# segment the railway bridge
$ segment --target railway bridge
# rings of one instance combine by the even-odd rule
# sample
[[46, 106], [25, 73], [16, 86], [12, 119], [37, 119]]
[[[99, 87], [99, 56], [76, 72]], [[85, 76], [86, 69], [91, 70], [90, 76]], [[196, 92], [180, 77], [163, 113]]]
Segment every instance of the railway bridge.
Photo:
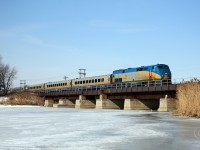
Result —
[[57, 89], [57, 91], [40, 93], [39, 95], [45, 98], [45, 107], [57, 107], [80, 108], [86, 108], [109, 109], [115, 109], [138, 110], [150, 110], [167, 111], [171, 111], [175, 108], [176, 94], [177, 84], [166, 83], [158, 82], [152, 83], [148, 82], [144, 82], [136, 85], [134, 84], [125, 84], [127, 83], [111, 85], [103, 86], [82, 87], [78, 88], [73, 88], [62, 90]]

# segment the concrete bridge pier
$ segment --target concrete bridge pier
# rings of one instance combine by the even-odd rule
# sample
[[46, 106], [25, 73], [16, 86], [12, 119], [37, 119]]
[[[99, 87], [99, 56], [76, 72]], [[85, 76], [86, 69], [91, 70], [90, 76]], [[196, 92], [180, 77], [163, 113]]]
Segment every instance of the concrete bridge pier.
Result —
[[75, 108], [95, 108], [95, 104], [96, 105], [92, 100], [87, 100], [86, 97], [87, 96], [79, 95], [79, 99], [76, 100]]
[[151, 100], [146, 100], [132, 99], [125, 99], [124, 108], [126, 110], [151, 110], [152, 108], [151, 104]]
[[167, 98], [167, 94], [165, 98], [161, 98], [160, 101], [160, 105], [158, 111], [161, 112], [169, 112], [170, 110], [170, 112], [175, 110], [176, 108], [176, 99], [174, 98]]
[[75, 100], [63, 99], [59, 99], [59, 103], [55, 105], [52, 106], [56, 107], [60, 107], [71, 108], [75, 108]]
[[53, 107], [54, 101], [53, 99], [45, 99], [45, 103], [44, 106], [47, 107]]
[[120, 109], [120, 105], [119, 107], [116, 103], [115, 104], [113, 99], [113, 101], [109, 99], [107, 99], [107, 95], [106, 94], [102, 94], [98, 97], [100, 98], [96, 100], [96, 109]]

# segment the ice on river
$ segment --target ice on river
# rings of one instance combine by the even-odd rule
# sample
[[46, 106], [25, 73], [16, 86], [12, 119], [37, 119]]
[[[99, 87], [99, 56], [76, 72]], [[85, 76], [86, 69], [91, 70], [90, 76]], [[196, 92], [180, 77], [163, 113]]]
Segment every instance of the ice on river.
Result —
[[0, 149], [4, 150], [66, 150], [134, 150], [160, 150], [160, 149], [164, 150], [175, 149], [186, 150], [191, 149], [196, 150], [200, 150], [200, 137], [199, 133], [200, 129], [200, 120], [183, 117], [173, 117], [168, 113], [147, 112], [137, 111], [113, 110], [80, 109], [56, 108], [34, 107], [0, 107]]

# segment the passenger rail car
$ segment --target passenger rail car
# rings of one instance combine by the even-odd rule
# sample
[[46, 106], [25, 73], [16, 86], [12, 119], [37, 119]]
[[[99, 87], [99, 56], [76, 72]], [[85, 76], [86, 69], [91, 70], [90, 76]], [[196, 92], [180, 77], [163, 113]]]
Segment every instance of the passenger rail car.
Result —
[[92, 88], [104, 87], [107, 85], [115, 85], [119, 84], [124, 83], [130, 84], [147, 83], [146, 81], [150, 81], [152, 84], [158, 81], [160, 81], [164, 84], [167, 80], [167, 84], [171, 83], [171, 78], [172, 78], [170, 69], [169, 69], [168, 65], [162, 64], [155, 64], [157, 65], [144, 66], [133, 68], [115, 70], [112, 74], [99, 76], [81, 78], [56, 82], [50, 82], [42, 84], [34, 85], [29, 86], [29, 90], [35, 92], [43, 93], [44, 92], [49, 93], [56, 92], [60, 92], [64, 91], [81, 89]]

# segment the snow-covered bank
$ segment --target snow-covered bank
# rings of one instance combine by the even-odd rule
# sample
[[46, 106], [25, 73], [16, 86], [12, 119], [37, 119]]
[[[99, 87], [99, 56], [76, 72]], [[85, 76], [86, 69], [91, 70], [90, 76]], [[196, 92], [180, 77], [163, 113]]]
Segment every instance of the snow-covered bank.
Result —
[[38, 106], [28, 105], [0, 105], [0, 109], [2, 107], [40, 107], [42, 106]]

